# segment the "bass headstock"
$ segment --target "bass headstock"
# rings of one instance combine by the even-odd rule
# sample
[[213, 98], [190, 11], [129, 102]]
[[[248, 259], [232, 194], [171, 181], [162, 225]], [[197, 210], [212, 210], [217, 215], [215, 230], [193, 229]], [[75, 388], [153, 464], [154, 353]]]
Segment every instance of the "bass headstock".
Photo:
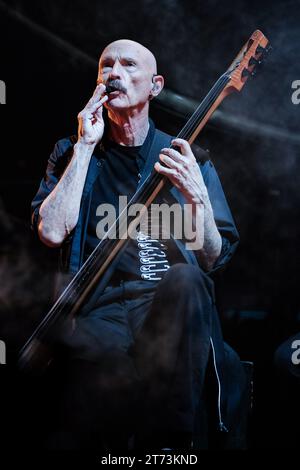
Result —
[[271, 47], [268, 40], [260, 30], [256, 30], [251, 36], [247, 42], [240, 51], [225, 73], [229, 80], [225, 88], [228, 93], [234, 91], [240, 91], [245, 84], [249, 77], [253, 77], [256, 73], [258, 68], [263, 62], [270, 51]]

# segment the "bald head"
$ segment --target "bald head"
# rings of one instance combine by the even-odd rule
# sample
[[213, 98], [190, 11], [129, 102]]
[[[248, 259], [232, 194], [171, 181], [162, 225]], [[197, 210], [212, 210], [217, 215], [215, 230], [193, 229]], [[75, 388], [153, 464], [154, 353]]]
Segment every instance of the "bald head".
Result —
[[126, 39], [120, 39], [122, 40], [117, 40], [109, 44], [103, 51], [100, 57], [99, 66], [108, 58], [118, 55], [120, 56], [123, 54], [131, 56], [132, 55], [137, 59], [142, 62], [144, 67], [152, 74], [150, 75], [157, 74], [157, 65], [156, 60], [152, 52], [144, 46], [138, 42]]
[[158, 95], [162, 89], [164, 81], [162, 76], [157, 74], [157, 66], [155, 57], [151, 51], [139, 43], [128, 39], [122, 39], [110, 43], [102, 52], [99, 62], [98, 82], [112, 85], [120, 93], [110, 93], [109, 98], [105, 106], [110, 108], [121, 109], [146, 106], [150, 99]]

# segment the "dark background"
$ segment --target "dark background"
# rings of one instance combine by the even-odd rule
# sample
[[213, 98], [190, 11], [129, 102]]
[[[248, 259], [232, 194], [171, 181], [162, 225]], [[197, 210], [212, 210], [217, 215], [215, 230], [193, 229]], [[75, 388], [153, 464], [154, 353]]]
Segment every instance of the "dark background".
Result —
[[[56, 268], [56, 252], [42, 247], [34, 238], [29, 229], [29, 207], [45, 169], [48, 157], [58, 139], [77, 132], [77, 115], [93, 92], [97, 75], [97, 62], [102, 49], [114, 39], [126, 38], [138, 41], [151, 49], [157, 58], [160, 73], [166, 77], [166, 88], [184, 97], [200, 102], [220, 74], [224, 72], [242, 46], [255, 29], [261, 29], [270, 40], [274, 49], [254, 80], [249, 80], [240, 94], [233, 94], [222, 103], [220, 114], [207, 125], [197, 140], [199, 145], [208, 148], [221, 180], [241, 237], [241, 243], [231, 265], [217, 279], [217, 290], [225, 337], [243, 358], [255, 362], [255, 391], [253, 429], [250, 440], [253, 447], [273, 446], [274, 442], [268, 431], [274, 418], [273, 385], [272, 359], [276, 347], [290, 335], [300, 329], [298, 274], [300, 162], [299, 158], [300, 140], [299, 127], [300, 107], [291, 103], [292, 82], [300, 79], [300, 2], [295, 0], [236, 2], [207, 1], [145, 0], [138, 2], [110, 1], [44, 1], [0, 0], [0, 22], [1, 46], [0, 79], [5, 81], [7, 89], [7, 104], [0, 106], [1, 166], [0, 181], [1, 273], [0, 296], [0, 338], [7, 343], [8, 363], [5, 374], [9, 374], [9, 362], [14, 363], [16, 351], [28, 336], [50, 304], [53, 274]], [[183, 114], [176, 113], [162, 101], [152, 103], [152, 115], [159, 128], [176, 135], [185, 122]]]

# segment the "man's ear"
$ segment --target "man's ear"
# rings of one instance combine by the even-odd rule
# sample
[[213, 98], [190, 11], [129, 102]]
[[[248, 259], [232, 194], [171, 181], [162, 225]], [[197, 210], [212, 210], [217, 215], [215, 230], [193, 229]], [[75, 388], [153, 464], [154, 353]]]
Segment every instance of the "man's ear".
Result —
[[162, 89], [163, 89], [164, 83], [164, 79], [162, 75], [153, 75], [152, 80], [153, 85], [151, 90], [150, 92], [149, 99], [153, 99], [154, 97], [158, 96]]

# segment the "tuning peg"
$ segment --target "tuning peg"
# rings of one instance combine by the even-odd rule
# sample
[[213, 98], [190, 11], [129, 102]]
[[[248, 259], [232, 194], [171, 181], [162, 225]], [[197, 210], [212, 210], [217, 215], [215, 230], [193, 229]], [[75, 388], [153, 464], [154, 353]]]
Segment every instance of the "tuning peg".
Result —
[[259, 45], [258, 45], [255, 51], [255, 54], [260, 54], [265, 52], [265, 48]]
[[264, 57], [272, 50], [272, 46], [270, 44], [269, 46], [265, 48], [259, 45], [258, 45], [255, 51], [255, 55], [260, 54]]
[[244, 68], [242, 72], [242, 78], [247, 77], [254, 77], [256, 73], [256, 72], [254, 69], [252, 72], [246, 68]]
[[248, 64], [250, 66], [256, 65], [254, 66], [256, 66], [261, 64], [262, 62], [262, 60], [256, 59], [256, 58], [252, 56], [249, 61]]

